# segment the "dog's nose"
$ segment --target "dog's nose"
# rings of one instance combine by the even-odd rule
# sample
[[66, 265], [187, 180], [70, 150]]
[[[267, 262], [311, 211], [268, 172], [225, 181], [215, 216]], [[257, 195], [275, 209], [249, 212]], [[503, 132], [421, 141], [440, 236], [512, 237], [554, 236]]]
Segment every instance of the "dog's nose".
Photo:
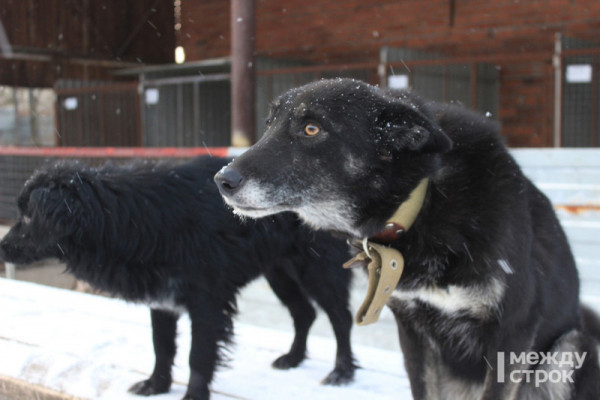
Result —
[[242, 175], [236, 170], [232, 168], [225, 168], [220, 171], [215, 175], [214, 179], [220, 191], [224, 195], [229, 195], [233, 194], [240, 188], [243, 181]]

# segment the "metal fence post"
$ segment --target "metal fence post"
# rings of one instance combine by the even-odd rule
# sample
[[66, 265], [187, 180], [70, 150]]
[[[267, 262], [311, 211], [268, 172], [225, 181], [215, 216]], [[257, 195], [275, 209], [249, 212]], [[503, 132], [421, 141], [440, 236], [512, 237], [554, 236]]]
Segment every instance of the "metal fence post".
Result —
[[8, 279], [15, 279], [16, 271], [15, 264], [11, 263], [5, 263], [5, 267], [6, 277]]
[[560, 33], [556, 33], [555, 38], [555, 49], [553, 57], [554, 77], [554, 118], [553, 141], [553, 146], [556, 148], [561, 147], [562, 131], [562, 82], [563, 78], [562, 75], [562, 37]]

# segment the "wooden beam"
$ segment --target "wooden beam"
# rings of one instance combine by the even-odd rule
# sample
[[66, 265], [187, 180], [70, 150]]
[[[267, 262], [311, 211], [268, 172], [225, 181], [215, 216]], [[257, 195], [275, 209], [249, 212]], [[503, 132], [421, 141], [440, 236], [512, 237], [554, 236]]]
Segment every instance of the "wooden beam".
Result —
[[116, 57], [121, 57], [125, 52], [128, 48], [133, 40], [137, 35], [154, 11], [158, 5], [160, 0], [155, 0], [153, 4], [149, 6], [145, 13], [140, 19], [137, 24], [132, 30], [121, 46], [119, 48], [116, 53]]
[[255, 19], [254, 0], [231, 0], [231, 51], [232, 55], [231, 76], [231, 109], [232, 145], [236, 147], [244, 147], [255, 143], [255, 69], [254, 54], [255, 32]]

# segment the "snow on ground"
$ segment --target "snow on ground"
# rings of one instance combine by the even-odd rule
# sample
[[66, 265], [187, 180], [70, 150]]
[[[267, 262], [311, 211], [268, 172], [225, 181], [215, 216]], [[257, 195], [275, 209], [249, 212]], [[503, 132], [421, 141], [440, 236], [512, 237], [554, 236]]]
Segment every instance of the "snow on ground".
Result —
[[[147, 377], [153, 368], [154, 356], [152, 345], [149, 313], [146, 307], [112, 299], [0, 278], [0, 375], [12, 377], [88, 399], [140, 399], [127, 393], [127, 388], [132, 384]], [[240, 323], [236, 323], [236, 345], [231, 349], [229, 366], [218, 370], [212, 386], [214, 400], [233, 399], [330, 399], [334, 398], [355, 399], [410, 399], [409, 383], [402, 365], [402, 357], [400, 352], [355, 345], [355, 353], [362, 367], [358, 370], [354, 384], [340, 387], [324, 387], [318, 383], [333, 367], [335, 352], [335, 340], [314, 335], [309, 338], [309, 359], [296, 369], [287, 371], [274, 370], [270, 366], [272, 361], [287, 350], [292, 340], [292, 333]], [[189, 324], [187, 317], [183, 317], [179, 323], [178, 352], [174, 369], [174, 384], [170, 393], [153, 397], [157, 399], [180, 399], [185, 392], [188, 374], [187, 359], [190, 345]]]
[[[87, 399], [114, 400], [140, 398], [126, 392], [130, 385], [147, 377], [153, 368], [154, 356], [152, 347], [149, 312], [145, 306], [129, 304], [119, 300], [0, 278], [0, 375], [11, 377]], [[270, 367], [272, 361], [287, 350], [292, 340], [291, 328], [286, 331], [254, 326], [247, 323], [236, 323], [236, 345], [231, 349], [229, 366], [218, 370], [212, 386], [212, 400], [238, 399], [277, 400], [282, 398], [314, 400], [340, 398], [347, 400], [411, 399], [408, 381], [400, 352], [361, 345], [354, 348], [362, 368], [357, 371], [355, 383], [346, 386], [336, 387], [321, 386], [318, 382], [332, 370], [336, 344], [333, 339], [312, 335], [309, 339], [309, 358], [297, 369], [286, 371], [275, 370]], [[174, 384], [170, 393], [153, 397], [158, 400], [179, 399], [184, 395], [189, 371], [187, 365], [190, 343], [188, 317], [182, 317], [179, 325], [178, 352], [174, 368]], [[600, 297], [584, 296], [583, 301], [600, 311]]]

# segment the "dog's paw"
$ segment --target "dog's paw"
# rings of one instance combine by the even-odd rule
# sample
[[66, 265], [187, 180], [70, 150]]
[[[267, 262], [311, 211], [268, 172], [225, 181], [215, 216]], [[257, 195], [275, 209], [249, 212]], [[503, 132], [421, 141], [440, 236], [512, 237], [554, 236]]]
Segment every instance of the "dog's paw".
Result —
[[336, 386], [343, 385], [351, 383], [354, 379], [354, 374], [356, 367], [352, 366], [353, 367], [336, 368], [324, 378], [321, 382], [324, 385], [331, 385]]
[[203, 390], [199, 392], [193, 393], [189, 393], [189, 392], [181, 399], [184, 400], [209, 400], [210, 396], [210, 393], [207, 388], [205, 391]]
[[151, 379], [146, 379], [148, 380], [141, 381], [133, 385], [129, 388], [129, 392], [137, 395], [144, 396], [149, 396], [168, 392], [170, 388], [170, 383], [166, 384], [159, 384]]
[[280, 369], [288, 369], [297, 367], [305, 358], [304, 354], [298, 355], [289, 353], [281, 356], [275, 360], [272, 364], [273, 368]]

